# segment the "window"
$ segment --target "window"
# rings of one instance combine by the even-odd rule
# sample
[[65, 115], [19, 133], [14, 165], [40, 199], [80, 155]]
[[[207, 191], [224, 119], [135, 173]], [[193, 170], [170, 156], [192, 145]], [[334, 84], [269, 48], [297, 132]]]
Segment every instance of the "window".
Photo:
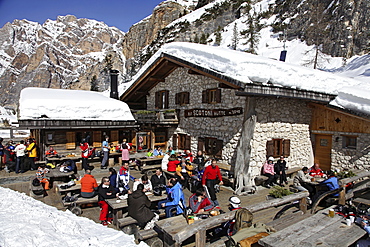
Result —
[[271, 156], [276, 157], [283, 156], [287, 157], [290, 156], [290, 140], [288, 139], [275, 139], [267, 141], [266, 148], [266, 153], [267, 157]]
[[357, 145], [357, 136], [342, 136], [342, 146], [343, 148], [352, 149], [356, 149]]
[[155, 145], [165, 145], [166, 141], [167, 137], [166, 139], [166, 132], [156, 132], [155, 135]]
[[215, 138], [211, 138], [208, 137], [204, 138], [205, 142], [205, 153], [208, 155], [213, 156], [219, 158], [223, 157], [222, 156], [223, 141]]
[[175, 104], [182, 105], [189, 104], [189, 100], [190, 94], [189, 92], [179, 92], [181, 93], [176, 93], [175, 98]]
[[46, 132], [46, 144], [55, 144], [54, 135], [55, 135], [54, 132]]
[[208, 103], [210, 104], [221, 103], [221, 89], [217, 89], [218, 88], [214, 89], [208, 89], [203, 91], [202, 94], [202, 103]]
[[167, 90], [163, 90], [155, 93], [155, 108], [158, 109], [168, 109], [169, 104], [168, 100], [169, 96], [169, 91]]
[[177, 141], [179, 142], [177, 143], [178, 149], [186, 150], [190, 150], [190, 136], [185, 134], [178, 134]]

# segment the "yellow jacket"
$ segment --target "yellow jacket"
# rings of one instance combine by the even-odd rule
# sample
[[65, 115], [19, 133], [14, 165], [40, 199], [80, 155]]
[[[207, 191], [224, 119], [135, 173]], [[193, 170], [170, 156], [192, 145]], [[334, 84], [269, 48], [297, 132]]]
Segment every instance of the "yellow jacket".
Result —
[[[194, 168], [193, 165], [187, 162], [185, 168], [186, 171], [190, 177], [192, 176], [192, 172]], [[176, 168], [176, 174], [181, 177], [182, 176], [181, 171], [182, 173], [182, 167], [181, 163], [179, 163]]]
[[28, 157], [37, 157], [37, 151], [35, 145], [36, 145], [33, 141], [31, 144], [30, 143], [26, 149], [28, 152]]

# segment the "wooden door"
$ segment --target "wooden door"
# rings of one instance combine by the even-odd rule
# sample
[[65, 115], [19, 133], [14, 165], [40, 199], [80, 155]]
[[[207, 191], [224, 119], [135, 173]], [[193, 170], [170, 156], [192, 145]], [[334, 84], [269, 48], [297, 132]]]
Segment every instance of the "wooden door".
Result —
[[319, 164], [321, 169], [325, 171], [327, 171], [331, 169], [331, 154], [332, 140], [332, 136], [330, 135], [316, 135], [315, 140], [315, 163]]

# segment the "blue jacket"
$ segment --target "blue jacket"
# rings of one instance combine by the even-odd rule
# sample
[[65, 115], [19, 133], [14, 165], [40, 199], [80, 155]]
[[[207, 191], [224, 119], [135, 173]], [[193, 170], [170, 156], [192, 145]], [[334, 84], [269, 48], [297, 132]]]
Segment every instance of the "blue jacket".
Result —
[[[176, 206], [177, 214], [179, 214], [183, 213], [183, 209], [184, 209], [186, 204], [183, 191], [180, 183], [176, 183], [173, 187], [167, 189], [168, 197], [168, 198], [170, 201], [165, 203], [165, 206]], [[179, 205], [181, 202], [181, 206]]]
[[[322, 182], [321, 183], [321, 184], [325, 184], [329, 189], [329, 191], [331, 191], [339, 188], [338, 179], [338, 178], [334, 176], [332, 177], [331, 177]], [[338, 192], [337, 194], [334, 194], [334, 196], [338, 196]]]

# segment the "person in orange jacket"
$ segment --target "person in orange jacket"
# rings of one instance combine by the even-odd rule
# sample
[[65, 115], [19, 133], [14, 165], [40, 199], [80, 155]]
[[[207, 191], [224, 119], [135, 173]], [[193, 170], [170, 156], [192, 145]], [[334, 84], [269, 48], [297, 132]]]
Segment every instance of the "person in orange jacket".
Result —
[[86, 169], [84, 177], [81, 180], [81, 196], [85, 198], [90, 198], [95, 196], [96, 194], [96, 190], [98, 186], [96, 179], [91, 175], [91, 171]]

